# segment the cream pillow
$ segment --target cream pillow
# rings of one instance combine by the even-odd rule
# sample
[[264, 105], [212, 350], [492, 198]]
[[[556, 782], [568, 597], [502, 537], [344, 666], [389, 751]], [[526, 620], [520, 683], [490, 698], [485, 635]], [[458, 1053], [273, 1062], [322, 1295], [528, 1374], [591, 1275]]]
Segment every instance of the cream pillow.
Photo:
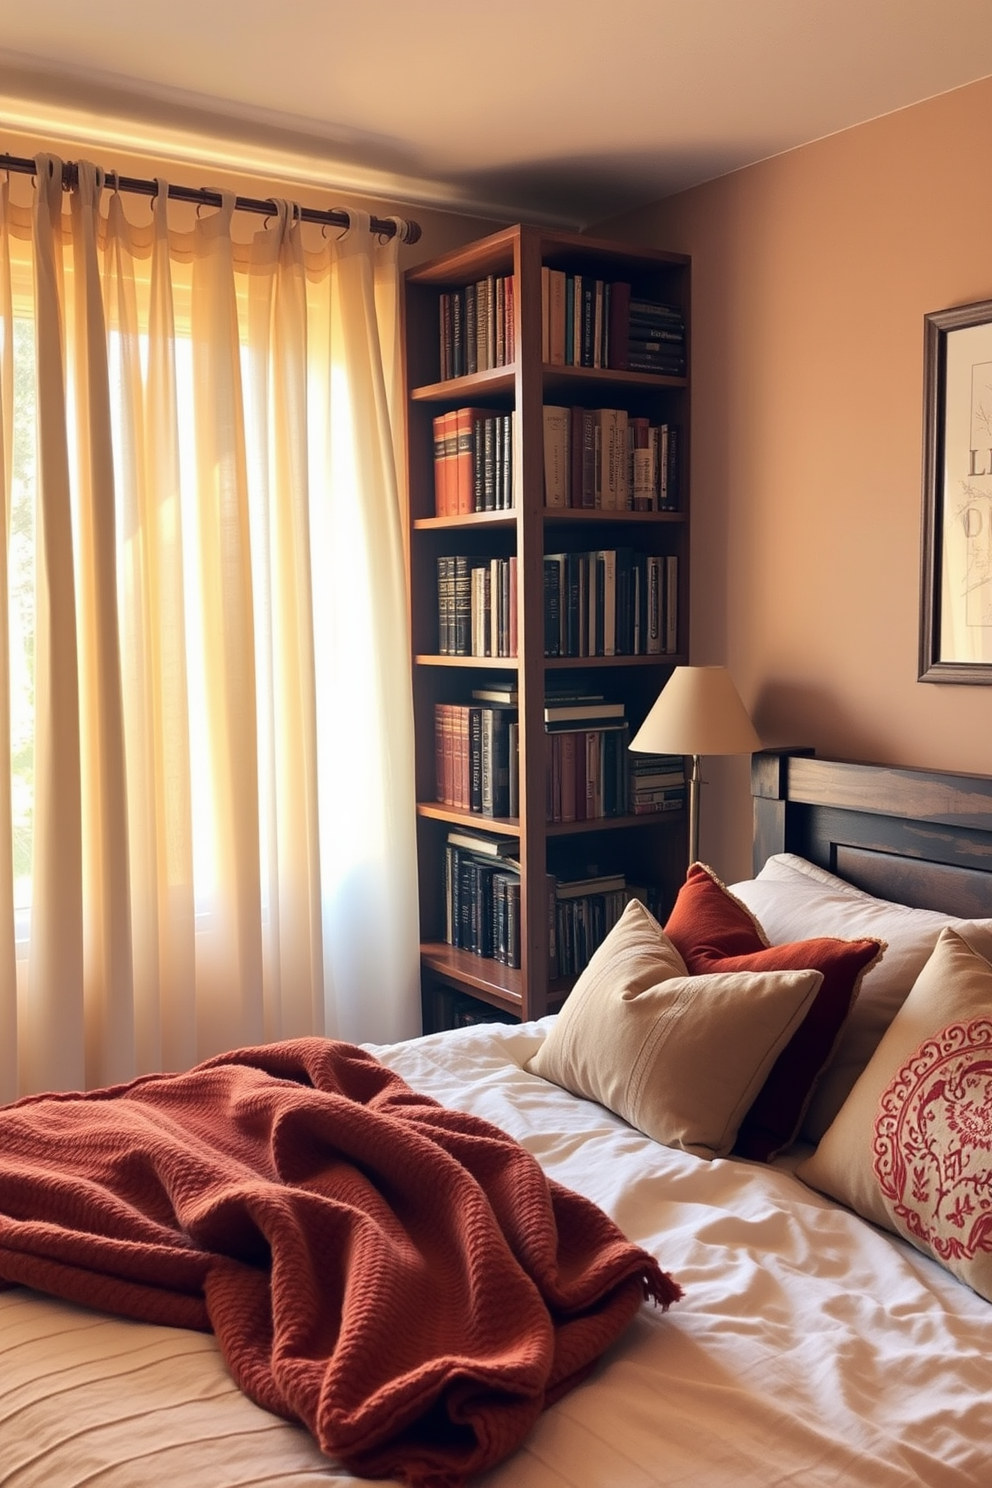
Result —
[[992, 1300], [992, 965], [954, 929], [946, 928], [904, 1003], [815, 1153], [797, 1168], [798, 1177], [882, 1227], [895, 1231], [943, 1264], [987, 1299]]
[[992, 919], [971, 921], [932, 910], [914, 908], [868, 894], [796, 854], [777, 854], [769, 858], [756, 878], [732, 885], [730, 890], [758, 920], [772, 945], [824, 935], [852, 939], [871, 937], [885, 941], [884, 955], [865, 972], [856, 1002], [842, 1032], [835, 1051], [819, 1079], [802, 1125], [801, 1135], [812, 1143], [820, 1140], [842, 1106], [934, 948], [941, 932], [947, 925], [960, 930], [987, 955], [992, 955]]
[[658, 1142], [711, 1158], [731, 1151], [739, 1125], [778, 1056], [805, 1015], [822, 982], [822, 974], [812, 970], [720, 973], [693, 977], [660, 926], [639, 901], [632, 901], [581, 974], [545, 1042], [525, 1067], [578, 1095], [597, 1101]]

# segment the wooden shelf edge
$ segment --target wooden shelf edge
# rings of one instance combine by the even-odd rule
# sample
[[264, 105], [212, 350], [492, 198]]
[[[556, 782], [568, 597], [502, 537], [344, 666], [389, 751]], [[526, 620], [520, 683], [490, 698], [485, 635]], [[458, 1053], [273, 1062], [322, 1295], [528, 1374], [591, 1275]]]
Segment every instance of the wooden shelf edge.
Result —
[[545, 829], [548, 838], [611, 830], [675, 825], [685, 821], [685, 807], [676, 810], [662, 811], [601, 818], [591, 818], [573, 822], [548, 822]]
[[417, 653], [413, 659], [415, 665], [422, 666], [464, 668], [470, 668], [477, 671], [494, 669], [503, 670], [519, 670], [519, 657], [463, 656], [456, 656], [425, 653]]
[[[522, 973], [517, 969], [507, 967], [489, 958], [479, 957], [441, 942], [425, 942], [420, 947], [422, 968], [435, 980], [453, 989], [481, 999], [491, 1005], [517, 1016], [522, 1016]], [[558, 1012], [575, 984], [575, 978], [560, 978], [548, 984], [548, 1004], [550, 1012]]]
[[519, 1015], [523, 1006], [522, 975], [520, 970], [451, 946], [444, 942], [426, 942], [421, 945], [421, 961], [423, 969], [436, 979], [461, 991], [467, 991], [492, 1005]]
[[453, 826], [464, 826], [475, 830], [490, 831], [496, 835], [520, 836], [520, 824], [518, 818], [510, 818], [485, 816], [478, 812], [460, 810], [440, 802], [424, 801], [416, 803], [417, 814], [423, 817], [439, 820]]

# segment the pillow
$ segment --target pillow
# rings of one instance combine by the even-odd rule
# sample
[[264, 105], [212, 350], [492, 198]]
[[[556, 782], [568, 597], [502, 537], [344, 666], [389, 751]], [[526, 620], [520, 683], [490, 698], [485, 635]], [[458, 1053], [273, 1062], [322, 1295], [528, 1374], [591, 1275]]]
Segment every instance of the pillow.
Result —
[[819, 1081], [802, 1124], [801, 1136], [813, 1142], [819, 1141], [844, 1102], [928, 958], [944, 926], [957, 927], [982, 949], [974, 934], [985, 931], [992, 955], [992, 920], [967, 921], [932, 910], [913, 908], [872, 896], [793, 853], [771, 856], [755, 879], [731, 885], [730, 890], [757, 917], [772, 945], [811, 935], [853, 937], [871, 936], [887, 943], [884, 958], [866, 970], [856, 1004], [843, 1030], [835, 1053]]
[[876, 1224], [896, 1232], [939, 1261], [988, 1300], [992, 1300], [992, 965], [955, 929], [945, 928], [919, 977], [815, 1153], [795, 1169], [804, 1182], [837, 1199]]
[[767, 1162], [795, 1139], [818, 1076], [829, 1059], [858, 992], [861, 976], [882, 953], [883, 945], [877, 938], [841, 939], [823, 937], [770, 946], [761, 925], [708, 868], [697, 863], [691, 867], [664, 929], [692, 973], [816, 969], [823, 974], [822, 986], [808, 1014], [776, 1061], [740, 1129], [736, 1149], [741, 1155]]
[[630, 902], [577, 981], [540, 1050], [528, 1062], [525, 1068], [579, 1095], [597, 1101], [658, 1142], [710, 1158], [730, 1152], [740, 1123], [778, 1054], [793, 1035], [820, 987], [822, 976], [813, 969], [690, 976], [674, 946], [645, 907], [637, 900]]

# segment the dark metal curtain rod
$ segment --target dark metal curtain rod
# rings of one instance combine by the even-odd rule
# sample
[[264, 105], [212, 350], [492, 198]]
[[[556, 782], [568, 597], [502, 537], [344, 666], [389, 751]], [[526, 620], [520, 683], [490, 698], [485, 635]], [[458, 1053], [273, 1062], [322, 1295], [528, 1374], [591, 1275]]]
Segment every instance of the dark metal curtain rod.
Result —
[[[168, 198], [192, 203], [220, 207], [222, 203], [222, 194], [214, 189], [178, 186], [169, 183]], [[149, 196], [158, 195], [157, 182], [124, 176], [112, 171], [105, 171], [105, 185], [110, 189]], [[301, 207], [298, 212], [303, 221], [325, 225], [348, 227], [351, 220], [348, 212], [341, 209], [323, 210]], [[274, 215], [276, 209], [274, 199], [265, 200], [238, 196], [235, 200], [236, 209], [266, 215]], [[36, 174], [35, 160], [0, 153], [0, 169], [22, 174]], [[397, 234], [397, 227], [394, 221], [371, 216], [370, 232], [389, 239]], [[75, 162], [64, 162], [62, 173], [62, 189], [69, 190], [78, 182], [78, 168]], [[419, 223], [407, 220], [403, 242], [414, 243], [422, 237]]]

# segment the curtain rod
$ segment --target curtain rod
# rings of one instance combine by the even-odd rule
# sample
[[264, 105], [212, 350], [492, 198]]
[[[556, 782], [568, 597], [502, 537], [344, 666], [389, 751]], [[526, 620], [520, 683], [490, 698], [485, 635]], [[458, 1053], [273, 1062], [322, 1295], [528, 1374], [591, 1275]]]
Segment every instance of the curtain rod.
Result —
[[[405, 230], [397, 228], [396, 220], [371, 216], [370, 232], [386, 238], [393, 237], [401, 230], [404, 243], [415, 243], [421, 238], [421, 228], [417, 222], [406, 220]], [[221, 192], [208, 188], [193, 188], [168, 184], [168, 195], [170, 199], [218, 207], [222, 206]], [[157, 182], [121, 175], [112, 171], [105, 171], [105, 184], [125, 192], [150, 196], [158, 195]], [[322, 210], [302, 206], [298, 212], [303, 221], [325, 225], [348, 227], [351, 221], [348, 212], [342, 209]], [[36, 172], [35, 160], [0, 153], [0, 169], [33, 176]], [[273, 216], [276, 210], [274, 200], [239, 197], [234, 200], [238, 210]], [[75, 162], [64, 162], [62, 170], [62, 190], [69, 190], [78, 183], [78, 168]]]

